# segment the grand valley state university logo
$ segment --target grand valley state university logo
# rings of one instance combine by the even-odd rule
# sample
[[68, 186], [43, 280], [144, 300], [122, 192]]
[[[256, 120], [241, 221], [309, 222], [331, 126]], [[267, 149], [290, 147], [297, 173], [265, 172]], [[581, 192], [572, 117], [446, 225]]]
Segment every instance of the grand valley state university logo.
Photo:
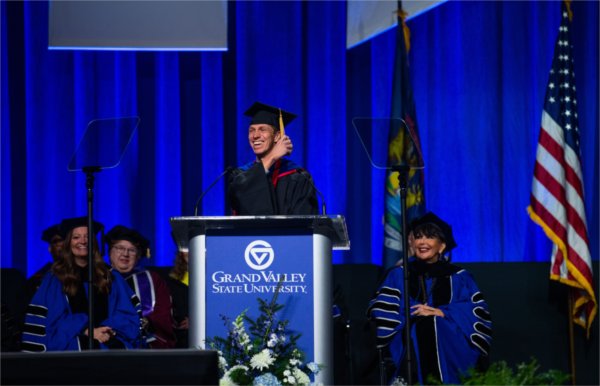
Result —
[[273, 249], [269, 243], [263, 240], [255, 240], [248, 245], [245, 250], [244, 256], [246, 262], [249, 267], [255, 270], [263, 270], [269, 267], [273, 263], [275, 255]]
[[273, 263], [275, 259], [275, 252], [273, 248], [267, 241], [261, 240], [256, 240], [249, 243], [245, 249], [243, 257], [246, 263], [253, 271], [249, 273], [237, 272], [228, 270], [216, 270], [211, 275], [212, 282], [210, 291], [214, 294], [234, 294], [273, 293], [278, 290], [281, 293], [303, 294], [308, 295], [309, 291], [306, 272], [276, 272], [268, 269]]

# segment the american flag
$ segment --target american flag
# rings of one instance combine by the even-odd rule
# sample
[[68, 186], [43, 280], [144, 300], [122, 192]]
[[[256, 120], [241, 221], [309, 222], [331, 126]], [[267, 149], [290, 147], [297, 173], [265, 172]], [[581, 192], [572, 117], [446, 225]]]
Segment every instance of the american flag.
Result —
[[591, 324], [597, 312], [597, 301], [594, 294], [592, 268], [583, 195], [582, 169], [580, 159], [579, 135], [574, 67], [570, 34], [572, 14], [568, 4], [563, 1], [561, 23], [555, 46], [553, 61], [546, 92], [531, 193], [528, 211], [532, 220], [542, 227], [553, 243], [550, 278], [573, 287], [574, 304], [572, 312], [573, 321], [587, 329], [588, 336]]

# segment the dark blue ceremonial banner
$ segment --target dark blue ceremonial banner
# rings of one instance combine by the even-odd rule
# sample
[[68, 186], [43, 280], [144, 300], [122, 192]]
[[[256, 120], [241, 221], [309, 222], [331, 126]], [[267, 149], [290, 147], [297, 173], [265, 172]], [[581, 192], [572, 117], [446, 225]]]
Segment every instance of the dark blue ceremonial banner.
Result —
[[[410, 33], [402, 16], [396, 28], [396, 51], [395, 55], [391, 115], [392, 119], [401, 118], [406, 124], [405, 128], [396, 120], [391, 121], [388, 134], [388, 159], [387, 166], [410, 165], [421, 165], [422, 161], [415, 104], [410, 75], [410, 69], [408, 58]], [[402, 217], [400, 199], [399, 172], [388, 170], [385, 181], [384, 241], [383, 266], [389, 268], [395, 265], [403, 257], [402, 244], [402, 238], [406, 237], [406, 229], [402, 229]], [[410, 168], [407, 176], [406, 187], [406, 226], [426, 212], [423, 169]]]
[[222, 315], [233, 321], [238, 315], [247, 310], [247, 315], [255, 321], [259, 314], [257, 297], [271, 301], [280, 281], [281, 285], [277, 299], [277, 303], [285, 306], [275, 318], [277, 320], [289, 320], [289, 332], [302, 334], [297, 345], [305, 352], [307, 361], [312, 361], [314, 357], [313, 262], [313, 236], [311, 235], [206, 236], [206, 337], [211, 338], [217, 336], [226, 337], [229, 326], [224, 325]]

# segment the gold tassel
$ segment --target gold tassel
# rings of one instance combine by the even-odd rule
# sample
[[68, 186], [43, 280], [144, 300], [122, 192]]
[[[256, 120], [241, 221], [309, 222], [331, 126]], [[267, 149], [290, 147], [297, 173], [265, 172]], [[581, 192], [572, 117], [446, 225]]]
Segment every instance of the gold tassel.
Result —
[[285, 131], [284, 127], [282, 113], [280, 108], [279, 111], [279, 126], [282, 138], [284, 135], [285, 137]]

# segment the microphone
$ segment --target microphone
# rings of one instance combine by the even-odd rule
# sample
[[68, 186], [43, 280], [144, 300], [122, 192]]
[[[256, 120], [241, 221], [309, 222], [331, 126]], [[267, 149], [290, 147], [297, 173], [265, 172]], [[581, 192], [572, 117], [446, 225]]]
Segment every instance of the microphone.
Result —
[[207, 188], [203, 191], [196, 201], [194, 208], [194, 216], [198, 216], [198, 209], [199, 205], [203, 198], [213, 187], [220, 179], [228, 173], [235, 169], [230, 166], [228, 166]]
[[314, 189], [317, 194], [321, 199], [322, 206], [321, 207], [322, 211], [322, 215], [326, 215], [326, 204], [324, 195], [317, 189], [312, 178], [309, 176], [307, 171], [303, 169], [299, 174], [300, 174], [309, 181], [309, 182]]
[[322, 215], [326, 216], [326, 204], [324, 196], [313, 184], [313, 186], [315, 190], [321, 199], [322, 205], [321, 210], [322, 208]]

